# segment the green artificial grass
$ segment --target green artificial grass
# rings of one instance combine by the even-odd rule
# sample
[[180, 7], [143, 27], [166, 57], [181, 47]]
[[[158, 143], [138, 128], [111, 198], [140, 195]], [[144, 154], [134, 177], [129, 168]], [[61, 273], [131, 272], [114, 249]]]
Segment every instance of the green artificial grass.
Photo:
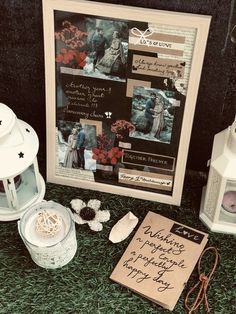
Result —
[[[78, 249], [76, 255], [70, 263], [60, 269], [48, 270], [38, 267], [32, 260], [18, 233], [16, 222], [0, 222], [0, 314], [24, 314], [28, 313], [43, 314], [131, 314], [135, 313], [145, 314], [170, 313], [170, 312], [114, 282], [109, 279], [110, 274], [117, 263], [138, 227], [149, 210], [153, 211], [192, 227], [209, 233], [209, 241], [207, 246], [216, 246], [221, 256], [220, 264], [215, 273], [208, 289], [208, 297], [211, 313], [220, 314], [230, 314], [236, 313], [236, 242], [234, 236], [209, 232], [199, 219], [199, 208], [202, 186], [205, 182], [202, 177], [195, 175], [189, 175], [185, 180], [182, 203], [180, 207], [105, 193], [51, 184], [47, 184], [45, 199], [58, 202], [65, 206], [70, 207], [70, 201], [75, 198], [80, 198], [86, 201], [92, 198], [96, 198], [102, 201], [101, 209], [108, 209], [111, 213], [111, 219], [104, 226], [103, 232], [92, 232], [87, 225], [76, 226]], [[124, 215], [131, 210], [139, 219], [139, 224], [128, 238], [122, 242], [115, 244], [111, 243], [108, 238], [111, 227]], [[177, 314], [185, 313], [184, 304], [184, 299], [188, 290], [198, 280], [197, 269], [195, 268], [173, 312]], [[206, 313], [202, 305], [196, 313]], [[207, 259], [203, 268], [209, 266]]]

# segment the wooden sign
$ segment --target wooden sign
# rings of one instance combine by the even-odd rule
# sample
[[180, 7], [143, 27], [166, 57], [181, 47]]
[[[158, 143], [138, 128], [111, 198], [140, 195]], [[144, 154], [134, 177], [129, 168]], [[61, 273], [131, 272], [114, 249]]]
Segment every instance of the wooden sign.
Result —
[[173, 310], [181, 294], [183, 289], [197, 262], [208, 240], [207, 234], [178, 223], [153, 212], [149, 212], [146, 216], [120, 260], [109, 278], [136, 292], [167, 309]]

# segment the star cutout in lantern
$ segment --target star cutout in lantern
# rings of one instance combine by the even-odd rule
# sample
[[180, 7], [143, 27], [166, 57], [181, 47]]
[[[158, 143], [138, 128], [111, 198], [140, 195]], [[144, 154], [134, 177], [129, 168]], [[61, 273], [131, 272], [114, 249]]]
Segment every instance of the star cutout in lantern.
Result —
[[26, 132], [30, 133], [30, 131], [27, 127], [26, 130]]
[[20, 152], [19, 154], [18, 152], [19, 158], [23, 158], [24, 157], [24, 153]]

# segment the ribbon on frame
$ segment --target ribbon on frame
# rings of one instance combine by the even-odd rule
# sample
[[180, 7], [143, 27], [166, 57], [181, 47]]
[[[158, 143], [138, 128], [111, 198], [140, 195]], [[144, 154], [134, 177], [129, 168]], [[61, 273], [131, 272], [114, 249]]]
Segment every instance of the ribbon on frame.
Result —
[[[135, 27], [131, 29], [131, 33], [135, 36], [139, 38], [138, 39], [136, 43], [134, 44], [136, 45], [140, 43], [141, 39], [145, 39], [153, 34], [154, 32], [152, 28], [148, 28], [144, 31], [139, 30], [139, 29]], [[147, 41], [147, 45], [149, 46], [149, 44]]]

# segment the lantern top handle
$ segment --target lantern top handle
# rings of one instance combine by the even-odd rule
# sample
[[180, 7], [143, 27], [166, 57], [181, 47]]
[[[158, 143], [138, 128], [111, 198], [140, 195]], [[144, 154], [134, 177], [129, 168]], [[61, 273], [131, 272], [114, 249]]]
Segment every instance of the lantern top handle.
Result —
[[226, 148], [227, 147], [231, 153], [236, 154], [236, 116], [235, 119], [231, 126], [228, 127], [228, 140], [226, 146], [227, 144]]

